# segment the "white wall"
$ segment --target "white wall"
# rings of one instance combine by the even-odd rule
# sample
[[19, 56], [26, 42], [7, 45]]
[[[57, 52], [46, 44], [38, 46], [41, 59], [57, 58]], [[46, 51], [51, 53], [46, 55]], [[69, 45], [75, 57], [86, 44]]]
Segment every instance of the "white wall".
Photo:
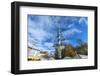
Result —
[[[10, 59], [11, 53], [10, 55], [11, 51], [11, 47], [10, 49], [11, 45], [11, 38], [10, 40], [11, 36], [10, 38], [11, 34], [11, 30], [10, 32], [11, 28], [11, 14], [10, 16], [11, 12], [11, 8], [10, 3], [15, 0], [4, 0], [0, 0], [0, 76], [12, 76], [14, 75], [10, 73]], [[20, 0], [21, 1], [39, 2], [52, 3], [64, 4], [68, 4], [81, 5], [85, 5], [98, 6], [99, 14], [100, 12], [100, 0]], [[65, 75], [70, 76], [75, 76], [73, 75], [77, 76], [75, 75], [80, 76], [85, 76], [90, 75], [88, 76], [92, 76], [96, 75], [94, 76], [99, 76], [100, 72], [100, 68], [97, 70], [93, 70], [77, 71], [63, 72], [49, 73], [45, 73], [35, 74], [33, 75], [36, 76], [56, 76], [54, 75], [59, 76], [67, 76]], [[99, 28], [100, 28], [99, 24], [100, 24], [99, 20], [100, 18], [100, 13], [98, 16], [98, 23], [99, 21], [98, 28]], [[100, 58], [100, 51], [98, 51], [99, 55], [98, 58]], [[26, 75], [26, 76], [30, 75], [31, 76], [34, 74], [27, 74]], [[99, 34], [99, 38], [98, 42], [100, 42], [100, 36]], [[98, 59], [99, 61], [99, 68], [100, 66], [100, 59]], [[100, 29], [99, 29], [99, 33], [100, 33]], [[17, 2], [18, 0], [16, 0]], [[100, 43], [99, 44], [100, 46]]]

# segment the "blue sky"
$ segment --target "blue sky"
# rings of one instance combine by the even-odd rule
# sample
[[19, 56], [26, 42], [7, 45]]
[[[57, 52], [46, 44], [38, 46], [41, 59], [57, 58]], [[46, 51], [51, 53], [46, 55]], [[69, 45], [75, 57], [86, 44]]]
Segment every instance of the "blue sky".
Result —
[[77, 40], [77, 39], [81, 39], [82, 41], [87, 42], [88, 27], [88, 19], [87, 17], [75, 16], [49, 16], [33, 15], [28, 15], [28, 46], [31, 47], [35, 47], [41, 50], [47, 51], [51, 52], [49, 51], [53, 51], [55, 50], [53, 46], [56, 38], [57, 29], [58, 25], [60, 25], [62, 30], [63, 36], [65, 40], [64, 41], [65, 44], [70, 44], [75, 47], [76, 46], [78, 45]]

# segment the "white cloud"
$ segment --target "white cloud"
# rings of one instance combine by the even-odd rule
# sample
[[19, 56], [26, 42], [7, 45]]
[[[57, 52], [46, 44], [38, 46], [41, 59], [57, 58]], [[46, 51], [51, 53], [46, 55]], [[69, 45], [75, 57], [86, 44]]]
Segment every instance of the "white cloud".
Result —
[[72, 24], [68, 25], [68, 28], [72, 28], [74, 25], [75, 24]]
[[44, 30], [40, 29], [34, 29], [30, 28], [29, 31], [33, 36], [34, 38], [40, 41], [42, 41], [47, 34]]
[[87, 26], [87, 20], [86, 19], [82, 17], [81, 19], [80, 17], [79, 24], [83, 23], [84, 22]]
[[67, 36], [65, 35], [69, 36], [67, 35], [72, 35], [76, 33], [81, 33], [82, 31], [78, 29], [74, 28], [73, 28], [71, 29], [70, 29], [66, 31], [64, 31], [64, 35]]
[[45, 42], [44, 44], [38, 44], [37, 46], [33, 46], [36, 48], [42, 51], [46, 51], [50, 52], [52, 50], [53, 52], [54, 48], [52, 47], [52, 43]]
[[47, 42], [43, 44], [48, 47], [52, 47], [53, 45], [53, 43], [51, 42]]

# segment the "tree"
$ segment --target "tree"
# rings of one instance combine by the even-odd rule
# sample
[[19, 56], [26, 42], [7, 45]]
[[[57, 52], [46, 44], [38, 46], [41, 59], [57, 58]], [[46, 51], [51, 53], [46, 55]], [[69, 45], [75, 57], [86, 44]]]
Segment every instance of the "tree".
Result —
[[76, 56], [77, 53], [75, 48], [74, 47], [70, 45], [66, 45], [64, 49], [63, 50], [62, 54], [63, 58], [66, 57], [72, 57]]
[[77, 40], [77, 41], [79, 44], [80, 45], [76, 47], [78, 54], [87, 55], [88, 55], [88, 47], [87, 43], [84, 42], [80, 39]]

